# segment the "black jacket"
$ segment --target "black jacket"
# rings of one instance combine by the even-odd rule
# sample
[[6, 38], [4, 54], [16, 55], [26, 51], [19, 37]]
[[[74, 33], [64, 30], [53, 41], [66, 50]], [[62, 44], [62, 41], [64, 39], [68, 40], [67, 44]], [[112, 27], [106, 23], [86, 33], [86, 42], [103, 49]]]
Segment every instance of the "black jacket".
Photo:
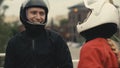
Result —
[[73, 68], [73, 66], [71, 57], [69, 49], [66, 44], [64, 40], [63, 40], [61, 36], [56, 33], [52, 31], [48, 31], [47, 29], [47, 31], [36, 37], [29, 37], [27, 34], [26, 36], [26, 32], [23, 32], [18, 34], [9, 41], [8, 44], [6, 51], [6, 55], [5, 60], [4, 68]]

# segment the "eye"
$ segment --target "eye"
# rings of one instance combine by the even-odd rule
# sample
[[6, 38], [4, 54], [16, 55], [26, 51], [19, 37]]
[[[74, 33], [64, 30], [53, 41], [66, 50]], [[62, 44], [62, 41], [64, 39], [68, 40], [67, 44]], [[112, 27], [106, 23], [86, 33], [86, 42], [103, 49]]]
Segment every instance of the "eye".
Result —
[[31, 11], [31, 14], [35, 15], [37, 12], [35, 11]]
[[45, 14], [45, 12], [40, 12], [39, 14], [42, 16], [46, 15]]

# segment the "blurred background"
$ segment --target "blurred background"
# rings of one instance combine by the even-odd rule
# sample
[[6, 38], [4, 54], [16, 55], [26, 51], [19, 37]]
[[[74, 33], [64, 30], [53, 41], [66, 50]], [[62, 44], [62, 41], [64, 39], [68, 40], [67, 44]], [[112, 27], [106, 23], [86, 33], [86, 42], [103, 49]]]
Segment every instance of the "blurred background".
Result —
[[[77, 64], [79, 59], [79, 55], [81, 46], [84, 42], [85, 41], [84, 38], [79, 35], [76, 30], [76, 23], [77, 25], [78, 21], [80, 22], [84, 22], [82, 21], [86, 18], [88, 11], [88, 10], [84, 5], [83, 0], [52, 0], [48, 0], [49, 11], [48, 18], [48, 22], [46, 28], [49, 29], [59, 32], [66, 41], [70, 49], [74, 65], [74, 68], [77, 68]], [[8, 40], [17, 33], [21, 32], [21, 31], [25, 30], [24, 26], [21, 23], [19, 19], [19, 11], [21, 3], [25, 0], [0, 0], [0, 68], [2, 68], [4, 63], [5, 50], [7, 45]], [[113, 39], [119, 43], [120, 43], [120, 32], [118, 29], [118, 32], [111, 38]], [[119, 8], [117, 9], [120, 10], [119, 5], [120, 7], [120, 0], [113, 0], [115, 5]]]

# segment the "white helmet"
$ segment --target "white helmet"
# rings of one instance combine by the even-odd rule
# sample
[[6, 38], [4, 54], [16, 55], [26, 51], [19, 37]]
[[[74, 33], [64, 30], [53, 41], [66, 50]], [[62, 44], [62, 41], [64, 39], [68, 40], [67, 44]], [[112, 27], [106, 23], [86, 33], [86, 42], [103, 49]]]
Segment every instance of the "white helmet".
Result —
[[85, 31], [87, 30], [95, 27], [103, 24], [110, 23], [114, 23], [118, 25], [119, 25], [119, 13], [117, 12], [119, 12], [117, 8], [111, 3], [107, 0], [84, 0], [84, 1], [86, 8], [88, 8], [92, 10], [92, 11], [88, 18], [85, 20], [84, 21], [82, 24], [78, 23], [77, 25], [77, 29], [78, 33], [82, 33], [80, 32]]

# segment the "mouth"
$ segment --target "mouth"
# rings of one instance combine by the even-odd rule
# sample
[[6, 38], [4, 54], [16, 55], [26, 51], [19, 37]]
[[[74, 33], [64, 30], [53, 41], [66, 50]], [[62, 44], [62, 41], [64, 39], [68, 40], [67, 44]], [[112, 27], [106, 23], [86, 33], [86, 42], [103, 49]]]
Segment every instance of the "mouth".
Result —
[[33, 22], [33, 24], [41, 24], [43, 22]]
[[47, 23], [41, 22], [32, 22], [28, 21], [29, 24], [38, 25], [45, 25]]

